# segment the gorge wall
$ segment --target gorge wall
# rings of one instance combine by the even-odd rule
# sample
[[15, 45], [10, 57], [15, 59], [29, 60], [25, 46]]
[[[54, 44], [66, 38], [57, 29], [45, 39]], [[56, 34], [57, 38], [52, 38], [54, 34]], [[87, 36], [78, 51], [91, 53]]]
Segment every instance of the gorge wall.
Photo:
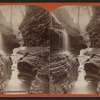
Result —
[[[87, 48], [84, 41], [82, 35], [81, 37], [79, 26], [77, 26], [77, 24], [73, 22], [73, 20], [70, 15], [66, 10], [65, 8], [58, 8], [51, 12], [50, 13], [41, 7], [29, 5], [25, 6], [26, 12], [22, 22], [21, 23], [19, 27], [17, 35], [13, 35], [13, 31], [9, 27], [2, 25], [1, 31], [3, 39], [7, 41], [4, 41], [5, 47], [9, 47], [11, 51], [10, 54], [13, 50], [13, 54], [10, 56], [14, 56], [12, 60], [9, 56], [5, 57], [5, 63], [3, 72], [5, 75], [4, 80], [9, 79], [10, 76], [7, 76], [8, 74], [10, 75], [12, 73], [7, 73], [8, 68], [9, 69], [11, 70], [11, 65], [13, 64], [17, 56], [17, 68], [19, 71], [18, 78], [20, 78], [26, 76], [31, 81], [30, 92], [32, 94], [69, 94], [71, 89], [71, 84], [77, 80], [79, 63], [77, 57], [80, 52], [81, 49], [83, 49]], [[94, 53], [89, 52], [91, 51], [86, 52], [84, 55], [89, 55], [91, 59], [91, 62], [86, 63], [85, 66], [85, 70], [87, 74], [86, 79], [88, 75], [92, 75], [94, 77], [98, 70], [99, 69], [98, 67], [99, 65], [92, 61], [92, 57], [94, 57]], [[91, 29], [89, 24], [89, 28], [87, 28], [87, 32], [89, 33], [91, 44], [93, 46], [95, 42], [92, 42], [93, 38], [91, 36], [90, 31]], [[90, 69], [91, 63], [92, 62], [93, 67], [96, 67], [94, 69]], [[99, 41], [99, 38], [95, 40]], [[7, 62], [9, 66], [7, 68]], [[96, 72], [92, 71], [96, 69]], [[98, 77], [99, 73], [96, 77], [97, 79]], [[3, 49], [4, 51], [8, 49]], [[97, 56], [99, 53], [98, 54], [95, 52]], [[90, 24], [92, 20], [91, 18]], [[7, 42], [10, 41], [11, 39], [11, 42]], [[96, 9], [95, 6], [94, 9]], [[20, 43], [20, 48], [19, 46]], [[17, 36], [17, 40], [16, 37]], [[93, 75], [94, 72], [94, 76]]]
[[99, 36], [100, 38], [99, 30], [100, 32], [99, 26], [100, 28], [100, 20], [99, 22], [100, 17], [100, 13], [99, 10], [100, 12], [100, 7], [98, 6], [94, 6], [92, 7], [93, 11], [93, 15], [88, 25], [87, 24], [86, 32], [87, 30], [87, 34], [89, 34], [90, 42], [91, 42], [91, 46], [89, 47], [93, 48], [89, 51], [86, 51], [85, 54], [86, 55], [90, 56], [90, 59], [86, 62], [85, 66], [85, 70], [87, 74], [86, 77], [87, 80], [92, 80], [92, 82], [96, 82], [98, 86], [97, 85], [98, 95], [100, 92], [100, 85], [99, 87], [100, 81], [99, 83], [100, 79], [100, 70], [99, 72], [100, 68], [100, 63], [99, 59], [100, 61], [100, 55], [99, 57], [100, 53], [99, 50], [100, 52], [100, 43]]
[[[31, 78], [32, 76], [31, 93], [36, 94], [66, 94], [70, 93], [70, 83], [76, 80], [77, 78], [77, 74], [78, 62], [76, 56], [73, 52], [72, 52], [69, 54], [64, 54], [62, 53], [63, 51], [64, 37], [64, 33], [65, 31], [67, 35], [67, 30], [70, 38], [69, 41], [70, 39], [71, 46], [69, 49], [71, 52], [71, 49], [73, 49], [72, 51], [76, 51], [78, 53], [81, 48], [83, 48], [85, 47], [81, 45], [83, 44], [84, 45], [85, 44], [79, 40], [82, 40], [82, 36], [78, 33], [80, 33], [78, 29], [73, 25], [73, 22], [71, 18], [67, 12], [63, 14], [64, 18], [59, 15], [60, 11], [58, 10], [53, 11], [55, 12], [50, 13], [45, 10], [45, 9], [35, 6], [26, 6], [26, 14], [22, 22], [19, 27], [19, 34], [23, 35], [22, 36], [23, 42], [22, 47], [16, 49], [15, 48], [16, 54], [24, 56], [23, 57], [19, 59], [18, 66], [20, 73], [24, 75], [25, 73], [30, 74]], [[74, 43], [71, 39], [75, 39]], [[73, 46], [73, 44], [76, 48], [74, 50]], [[76, 41], [78, 45], [74, 44], [75, 42]], [[69, 22], [67, 21], [70, 20]], [[75, 74], [72, 73], [74, 72]], [[65, 17], [66, 15], [66, 19]]]

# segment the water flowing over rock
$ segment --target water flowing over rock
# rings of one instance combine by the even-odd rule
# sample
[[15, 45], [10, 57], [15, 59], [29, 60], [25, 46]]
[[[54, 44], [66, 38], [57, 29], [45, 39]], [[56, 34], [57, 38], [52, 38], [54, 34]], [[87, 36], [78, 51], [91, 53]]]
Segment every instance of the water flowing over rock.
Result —
[[[18, 75], [19, 78], [26, 76], [31, 80], [30, 93], [35, 94], [66, 94], [70, 93], [71, 86], [71, 82], [72, 83], [77, 80], [77, 72], [79, 64], [76, 55], [79, 53], [80, 49], [87, 47], [84, 45], [82, 35], [81, 37], [80, 32], [76, 25], [77, 24], [74, 24], [72, 19], [67, 12], [61, 18], [62, 13], [60, 12], [65, 12], [65, 10], [63, 9], [58, 9], [50, 13], [45, 10], [45, 9], [35, 6], [26, 6], [26, 13], [22, 22], [19, 27], [18, 37], [21, 42], [21, 47], [14, 49], [13, 54], [18, 56], [17, 67], [20, 73]], [[70, 52], [70, 53], [67, 52], [71, 51]]]
[[[88, 81], [90, 81], [94, 83], [96, 83], [100, 80], [99, 76], [100, 77], [99, 73], [100, 67], [99, 68], [100, 64], [99, 58], [100, 59], [99, 57], [100, 53], [100, 49], [92, 48], [86, 48], [88, 49], [84, 49], [81, 51], [83, 56], [82, 57], [83, 60], [82, 61], [84, 60], [84, 64], [83, 64], [85, 72], [86, 72], [85, 79]], [[83, 57], [84, 55], [84, 59]]]
[[[49, 85], [48, 84], [49, 80], [49, 48], [45, 47], [22, 47], [14, 49], [14, 55], [15, 53], [14, 57], [15, 57], [14, 59], [19, 58], [17, 61], [17, 66], [19, 67], [17, 67], [19, 71], [19, 73], [18, 77], [21, 78], [23, 77], [24, 79], [25, 76], [32, 81], [33, 80], [34, 80], [31, 84], [31, 93], [36, 94], [40, 93], [41, 89], [41, 87], [40, 89], [41, 85], [43, 85], [42, 88], [43, 86], [45, 87], [44, 90], [43, 89], [41, 93], [49, 93], [46, 91], [48, 91], [47, 87], [44, 86]], [[38, 92], [35, 91], [35, 89], [38, 89]], [[36, 84], [38, 83], [39, 85]]]
[[77, 72], [78, 62], [74, 57], [70, 57], [65, 54], [52, 54], [50, 58], [51, 58], [50, 63], [50, 92], [49, 90], [50, 94], [69, 94], [71, 89], [71, 85], [70, 85], [72, 82], [77, 80]]
[[0, 44], [0, 49], [8, 53], [12, 53], [14, 48], [19, 47], [20, 46], [17, 40], [15, 34], [14, 36], [13, 31], [10, 25], [6, 20], [6, 19], [1, 12], [0, 10], [0, 41], [1, 39]]
[[66, 30], [66, 34], [68, 34], [69, 41], [66, 42], [69, 42], [70, 48], [69, 46], [69, 51], [71, 51], [73, 53], [79, 53], [80, 50], [86, 48], [87, 47], [84, 43], [83, 37], [80, 35], [80, 31], [79, 28], [76, 23], [73, 22], [73, 20], [66, 9], [62, 7], [63, 8], [59, 7], [61, 8], [58, 8], [51, 12], [52, 16], [53, 14], [54, 16], [59, 22], [59, 24], [60, 22], [62, 26], [63, 27], [61, 28]]

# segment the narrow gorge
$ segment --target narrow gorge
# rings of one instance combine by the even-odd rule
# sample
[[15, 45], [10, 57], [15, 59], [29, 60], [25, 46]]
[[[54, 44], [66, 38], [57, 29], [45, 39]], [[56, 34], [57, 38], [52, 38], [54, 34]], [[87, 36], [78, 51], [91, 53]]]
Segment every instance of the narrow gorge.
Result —
[[[99, 56], [100, 58], [99, 49], [100, 44], [99, 35], [99, 20], [100, 12], [99, 14], [100, 6], [89, 6], [87, 9], [87, 6], [66, 6], [57, 8], [53, 11], [49, 12], [42, 8], [37, 6], [27, 5], [23, 6], [15, 5], [2, 8], [0, 8], [0, 66], [0, 84], [1, 82], [0, 91], [1, 94], [100, 94], [100, 88], [99, 73], [100, 75], [99, 66]], [[10, 17], [17, 19], [9, 21], [9, 19], [3, 11], [4, 8], [6, 9], [5, 12], [9, 7], [11, 13]], [[90, 13], [87, 12], [90, 11]], [[86, 20], [85, 18], [86, 15]]]

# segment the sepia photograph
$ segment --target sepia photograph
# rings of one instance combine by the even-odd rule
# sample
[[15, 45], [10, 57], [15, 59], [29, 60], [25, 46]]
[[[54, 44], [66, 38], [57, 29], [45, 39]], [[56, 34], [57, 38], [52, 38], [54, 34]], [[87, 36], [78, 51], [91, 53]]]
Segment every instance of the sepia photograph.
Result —
[[86, 6], [88, 5], [80, 6], [81, 5], [71, 6], [65, 5], [57, 8], [50, 12], [43, 8], [38, 6], [30, 5], [4, 5], [0, 7], [0, 94], [100, 94], [100, 70], [99, 72], [100, 64], [100, 37], [99, 33], [100, 31], [99, 27], [100, 23], [100, 6]]

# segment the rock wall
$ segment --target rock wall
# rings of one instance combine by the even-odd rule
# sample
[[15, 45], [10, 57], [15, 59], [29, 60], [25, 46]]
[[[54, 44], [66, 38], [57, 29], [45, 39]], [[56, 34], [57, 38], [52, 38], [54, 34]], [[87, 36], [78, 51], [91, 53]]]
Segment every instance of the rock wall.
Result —
[[85, 69], [87, 74], [86, 77], [88, 79], [94, 81], [92, 82], [97, 82], [98, 86], [98, 88], [97, 88], [99, 95], [100, 93], [100, 85], [99, 87], [100, 81], [100, 55], [99, 57], [100, 53], [99, 50], [100, 52], [100, 38], [99, 40], [100, 36], [100, 6], [94, 6], [92, 7], [93, 13], [93, 15], [88, 25], [87, 24], [86, 32], [87, 30], [87, 34], [89, 34], [89, 39], [90, 37], [91, 46], [89, 46], [93, 48], [94, 49], [90, 52], [89, 53], [90, 59], [88, 61], [85, 65]]
[[[61, 53], [63, 48], [63, 36], [64, 28], [61, 26], [64, 24], [57, 20], [57, 18], [52, 15], [53, 14], [48, 12], [44, 9], [39, 7], [33, 6], [26, 6], [26, 14], [19, 28], [19, 35], [22, 35], [23, 43], [22, 47], [15, 49], [16, 50], [18, 55], [22, 55], [18, 62], [18, 68], [20, 72], [20, 77], [22, 74], [26, 74], [32, 77], [31, 89], [31, 93], [34, 94], [68, 94], [70, 91], [70, 83], [76, 80], [77, 78], [77, 72], [78, 62], [75, 56], [71, 53], [70, 52], [70, 56], [66, 54]], [[72, 73], [75, 72], [75, 74]]]
[[21, 52], [22, 55], [24, 56], [20, 59], [19, 60], [18, 64], [18, 68], [20, 72], [20, 76], [26, 74], [30, 75], [32, 77], [32, 81], [30, 89], [32, 94], [49, 94], [49, 72], [50, 52], [50, 32], [49, 32], [51, 20], [49, 14], [45, 9], [35, 6], [26, 6], [26, 14], [21, 24], [20, 23], [19, 31], [19, 35], [20, 33], [22, 34], [23, 42], [23, 46], [25, 46], [25, 49], [21, 51], [22, 47], [20, 47], [17, 53], [19, 52], [19, 56]]
[[15, 47], [19, 47], [19, 43], [17, 42], [16, 37], [13, 33], [13, 31], [10, 27], [10, 25], [6, 20], [6, 19], [3, 15], [1, 11], [0, 12], [0, 94], [3, 94], [4, 90], [4, 86], [5, 80], [6, 82], [9, 78], [10, 80], [11, 72], [11, 67], [12, 63], [9, 55], [10, 55]]
[[24, 41], [24, 46], [31, 46], [29, 47], [34, 46], [42, 46], [44, 47], [49, 46], [49, 33], [50, 21], [49, 12], [48, 12], [44, 9], [39, 7], [33, 6], [35, 7], [31, 6], [27, 6], [26, 9], [26, 14], [24, 19], [23, 20], [23, 21], [19, 27], [20, 32], [21, 31]]
[[99, 38], [100, 36], [99, 31], [100, 33], [100, 26], [99, 28], [100, 24], [100, 20], [99, 22], [100, 18], [100, 14], [99, 10], [100, 12], [100, 7], [98, 6], [94, 6], [92, 7], [93, 9], [93, 15], [91, 19], [89, 24], [87, 26], [86, 30], [89, 35], [89, 36], [91, 43], [91, 47], [95, 48], [99, 48], [100, 46], [100, 42]]

